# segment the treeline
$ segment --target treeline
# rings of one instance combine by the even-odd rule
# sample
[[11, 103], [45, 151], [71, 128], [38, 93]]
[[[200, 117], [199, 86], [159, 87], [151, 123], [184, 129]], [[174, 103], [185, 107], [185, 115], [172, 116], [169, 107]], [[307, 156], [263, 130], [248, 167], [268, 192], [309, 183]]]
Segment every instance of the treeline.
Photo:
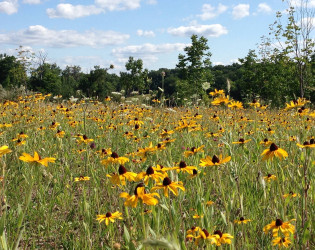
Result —
[[[56, 95], [61, 95], [65, 98], [83, 96], [97, 98], [101, 100], [108, 96], [113, 96], [112, 92], [121, 92], [127, 97], [136, 92], [143, 94], [151, 93], [153, 98], [160, 99], [162, 94], [169, 105], [181, 105], [185, 102], [200, 99], [206, 100], [208, 93], [215, 89], [223, 89], [234, 99], [243, 101], [258, 98], [268, 103], [271, 101], [273, 105], [279, 106], [288, 100], [296, 99], [300, 94], [299, 84], [295, 69], [295, 64], [280, 59], [275, 62], [264, 60], [259, 62], [254, 51], [250, 51], [245, 58], [240, 59], [240, 63], [234, 63], [230, 65], [219, 65], [202, 68], [203, 76], [199, 71], [201, 79], [190, 79], [193, 69], [186, 73], [187, 65], [173, 69], [162, 68], [158, 70], [144, 70], [142, 60], [130, 57], [126, 65], [126, 70], [118, 75], [111, 72], [114, 66], [103, 68], [96, 66], [88, 73], [82, 73], [80, 66], [68, 66], [63, 70], [57, 64], [43, 63], [27, 74], [24, 64], [14, 56], [0, 55], [0, 83], [4, 89], [11, 89], [25, 85], [29, 90]], [[305, 90], [304, 97], [315, 101], [314, 89], [315, 55], [313, 54], [309, 64], [310, 76], [308, 86]]]

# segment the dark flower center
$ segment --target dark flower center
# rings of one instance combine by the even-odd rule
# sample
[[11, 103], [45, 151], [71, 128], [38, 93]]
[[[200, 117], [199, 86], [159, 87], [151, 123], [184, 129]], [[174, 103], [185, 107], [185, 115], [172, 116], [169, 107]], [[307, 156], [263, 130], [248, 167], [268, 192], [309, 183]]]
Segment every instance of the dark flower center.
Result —
[[127, 172], [126, 168], [122, 165], [120, 165], [118, 171], [120, 176], [121, 175], [122, 175], [126, 173]]
[[243, 143], [245, 141], [244, 138], [240, 138], [239, 141], [239, 142]]
[[281, 219], [276, 219], [276, 223], [275, 223], [277, 227], [280, 227], [283, 223]]
[[197, 148], [193, 147], [191, 149], [192, 152], [195, 152], [195, 149]]
[[266, 137], [264, 140], [265, 143], [269, 141], [268, 140]]
[[136, 131], [138, 128], [139, 130], [139, 125], [137, 123], [135, 126]]
[[240, 221], [244, 221], [244, 217], [240, 217]]
[[306, 140], [303, 144], [305, 147], [305, 145], [309, 145], [311, 144], [307, 141]]
[[187, 166], [185, 162], [183, 161], [182, 160], [179, 164], [180, 169], [181, 168], [185, 168]]
[[161, 144], [159, 142], [157, 145], [157, 148], [161, 148]]
[[89, 138], [85, 135], [83, 135], [83, 139], [86, 140]]
[[273, 142], [270, 146], [270, 151], [272, 152], [278, 150], [278, 148], [276, 144], [274, 143]]
[[273, 174], [268, 174], [268, 178], [270, 178], [272, 175]]
[[171, 178], [165, 177], [163, 181], [163, 186], [167, 186], [171, 184], [173, 182], [169, 179]]
[[208, 237], [210, 235], [208, 231], [205, 229], [201, 230], [203, 231], [206, 237]]
[[220, 230], [216, 230], [215, 232], [214, 230], [214, 234], [221, 236], [219, 237], [221, 238], [223, 234], [222, 233]]
[[269, 133], [271, 131], [273, 130], [270, 128], [268, 128]]
[[150, 175], [154, 174], [154, 170], [151, 166], [147, 168], [149, 169], [146, 170], [146, 174], [149, 175]]
[[214, 118], [216, 118], [218, 116], [214, 114], [213, 117]]
[[215, 163], [219, 163], [221, 161], [219, 159], [215, 154], [212, 159], [212, 161], [215, 165]]
[[115, 159], [120, 157], [118, 155], [116, 152], [112, 152], [111, 157]]
[[315, 144], [315, 139], [313, 138], [311, 139], [310, 140], [310, 144]]
[[113, 215], [109, 212], [107, 212], [106, 215], [107, 218], [112, 216]]
[[197, 175], [198, 173], [196, 169], [193, 169], [193, 175]]
[[103, 154], [107, 154], [107, 153], [106, 149], [102, 149], [101, 151]]
[[284, 237], [280, 239], [280, 243], [284, 243], [286, 241]]

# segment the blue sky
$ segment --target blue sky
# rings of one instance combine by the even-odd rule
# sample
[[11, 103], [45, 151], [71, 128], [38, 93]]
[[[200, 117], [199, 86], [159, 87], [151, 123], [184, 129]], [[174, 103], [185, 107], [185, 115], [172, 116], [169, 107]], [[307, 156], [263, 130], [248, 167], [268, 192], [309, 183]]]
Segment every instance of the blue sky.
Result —
[[83, 71], [88, 72], [95, 64], [105, 68], [114, 63], [116, 72], [122, 71], [129, 56], [140, 58], [144, 61], [144, 66], [150, 70], [164, 67], [173, 69], [178, 61], [178, 54], [183, 52], [183, 48], [188, 45], [192, 34], [202, 35], [206, 37], [211, 51], [213, 64], [230, 64], [245, 56], [250, 49], [256, 49], [256, 43], [260, 43], [260, 36], [268, 34], [268, 26], [275, 21], [275, 11], [283, 11], [287, 5], [280, 0], [224, 0], [220, 1], [208, 0], [87, 0], [83, 1], [57, 0], [0, 0], [0, 53], [14, 54], [19, 45], [24, 46], [35, 52], [42, 50], [47, 54], [49, 62], [56, 63], [63, 68], [67, 65], [78, 65], [82, 67]]

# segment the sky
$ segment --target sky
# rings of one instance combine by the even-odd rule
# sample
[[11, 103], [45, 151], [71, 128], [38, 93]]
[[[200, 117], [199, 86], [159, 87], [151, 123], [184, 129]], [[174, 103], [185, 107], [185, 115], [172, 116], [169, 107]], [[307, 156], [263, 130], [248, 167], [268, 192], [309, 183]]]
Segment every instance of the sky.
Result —
[[[75, 1], [65, 0], [0, 0], [0, 53], [16, 55], [16, 49], [21, 45], [28, 49], [36, 54], [41, 51], [46, 54], [48, 63], [55, 63], [62, 68], [75, 65], [81, 66], [83, 72], [87, 73], [97, 65], [107, 69], [111, 63], [115, 66], [114, 72], [124, 71], [129, 56], [142, 59], [145, 67], [150, 70], [156, 70], [160, 68], [175, 68], [178, 61], [178, 56], [191, 41], [190, 36], [194, 34], [206, 37], [212, 54], [211, 60], [214, 65], [220, 64], [227, 65], [238, 61], [238, 58], [244, 58], [250, 49], [256, 49], [262, 35], [268, 35], [269, 27], [276, 19], [276, 12], [285, 10], [287, 5], [280, 0], [223, 0], [219, 1], [211, 0], [82, 0]], [[311, 0], [311, 4], [315, 5], [315, 0]]]

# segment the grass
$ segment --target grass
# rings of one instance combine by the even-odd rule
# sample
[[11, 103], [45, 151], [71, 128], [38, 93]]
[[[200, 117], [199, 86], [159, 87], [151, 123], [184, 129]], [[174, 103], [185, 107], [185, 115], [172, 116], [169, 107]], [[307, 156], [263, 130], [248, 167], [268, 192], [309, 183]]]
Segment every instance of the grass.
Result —
[[[177, 249], [216, 248], [211, 239], [196, 242], [202, 233], [198, 231], [191, 237], [187, 237], [187, 230], [197, 226], [213, 235], [216, 230], [232, 235], [231, 244], [222, 244], [223, 249], [272, 249], [272, 233], [264, 233], [262, 228], [279, 218], [284, 222], [294, 219], [295, 233], [289, 236], [292, 249], [314, 248], [314, 186], [314, 148], [303, 148], [296, 146], [314, 138], [314, 109], [298, 111], [302, 106], [286, 110], [273, 110], [250, 107], [246, 109], [231, 109], [225, 106], [163, 108], [156, 106], [81, 101], [77, 103], [55, 103], [47, 101], [47, 96], [37, 94], [20, 99], [15, 102], [3, 102], [0, 106], [2, 117], [0, 128], [0, 146], [7, 145], [11, 151], [0, 158], [2, 172], [0, 197], [2, 203], [0, 223], [1, 248], [6, 249], [102, 249], [129, 249], [154, 248]], [[118, 172], [119, 163], [103, 165], [101, 161], [111, 156], [110, 150], [129, 159], [124, 165], [127, 170], [138, 174], [151, 166], [161, 165], [168, 169], [178, 165], [180, 161], [197, 168], [197, 175], [175, 170], [165, 171], [172, 182], [183, 182], [185, 191], [178, 189], [178, 197], [171, 193], [166, 198], [161, 190], [153, 191], [159, 194], [158, 204], [151, 206], [139, 202], [135, 208], [125, 206], [121, 193], [126, 192], [133, 196], [136, 186], [142, 180], [126, 181], [126, 185], [115, 185], [107, 175]], [[289, 154], [285, 159], [262, 160], [262, 152], [270, 147], [261, 143], [266, 137]], [[46, 167], [37, 162], [25, 162], [19, 159], [23, 152], [34, 156], [34, 150], [43, 158], [50, 157], [57, 159]], [[199, 167], [200, 159], [221, 155], [225, 158], [231, 155], [231, 160], [218, 166]], [[121, 211], [123, 220], [118, 219], [106, 226], [104, 222], [100, 223], [96, 220], [97, 215]], [[182, 153], [203, 145], [204, 149], [186, 158]], [[151, 179], [145, 189], [147, 193], [157, 184]], [[242, 217], [251, 220], [246, 224], [234, 223]], [[242, 138], [249, 141], [243, 144], [234, 144]], [[267, 180], [268, 173], [276, 176], [275, 180]], [[65, 132], [61, 139], [57, 135], [57, 130]], [[26, 142], [18, 147], [16, 138]], [[85, 181], [74, 181], [81, 177], [90, 177]], [[167, 134], [162, 138], [163, 128]]]

